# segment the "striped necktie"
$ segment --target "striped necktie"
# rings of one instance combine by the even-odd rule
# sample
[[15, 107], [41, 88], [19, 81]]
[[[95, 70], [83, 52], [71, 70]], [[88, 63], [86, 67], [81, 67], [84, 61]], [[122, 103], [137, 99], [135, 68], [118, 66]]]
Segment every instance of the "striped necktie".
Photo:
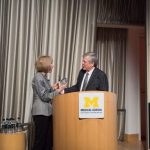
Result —
[[86, 73], [86, 75], [83, 82], [82, 91], [86, 91], [85, 90], [87, 86], [88, 81], [88, 77], [89, 73]]

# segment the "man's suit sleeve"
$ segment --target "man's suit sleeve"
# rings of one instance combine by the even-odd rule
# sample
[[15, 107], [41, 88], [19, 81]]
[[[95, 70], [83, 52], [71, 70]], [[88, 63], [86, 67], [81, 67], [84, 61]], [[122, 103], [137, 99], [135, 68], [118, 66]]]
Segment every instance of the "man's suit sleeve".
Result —
[[101, 79], [100, 90], [104, 91], [108, 91], [109, 89], [108, 83], [108, 79], [105, 73], [103, 72], [101, 76]]
[[77, 85], [72, 85], [74, 86], [64, 89], [64, 93], [67, 93], [74, 92], [78, 91]]
[[77, 79], [77, 83], [74, 85], [68, 88], [64, 89], [64, 93], [76, 92], [80, 90], [80, 86], [82, 79], [81, 80], [82, 76], [82, 72], [80, 71]]

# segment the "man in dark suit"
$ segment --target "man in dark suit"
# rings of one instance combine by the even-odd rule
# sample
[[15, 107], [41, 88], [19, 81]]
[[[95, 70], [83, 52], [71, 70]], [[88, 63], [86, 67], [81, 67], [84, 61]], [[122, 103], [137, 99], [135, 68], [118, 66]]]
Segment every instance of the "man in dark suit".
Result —
[[101, 70], [97, 68], [97, 64], [98, 60], [96, 54], [92, 52], [88, 52], [83, 55], [82, 65], [82, 69], [80, 71], [77, 79], [77, 83], [71, 87], [65, 89], [64, 92], [65, 93], [80, 91], [88, 91], [95, 90], [104, 91], [108, 91], [108, 80], [106, 74]]

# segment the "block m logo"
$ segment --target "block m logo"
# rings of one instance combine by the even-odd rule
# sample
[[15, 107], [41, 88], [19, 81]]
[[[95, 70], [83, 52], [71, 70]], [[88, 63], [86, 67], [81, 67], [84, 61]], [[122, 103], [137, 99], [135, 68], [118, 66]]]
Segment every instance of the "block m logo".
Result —
[[99, 106], [98, 102], [99, 98], [97, 97], [93, 97], [95, 98], [91, 99], [88, 97], [84, 97], [85, 105], [84, 103], [84, 108], [90, 108], [88, 107], [93, 106], [93, 108], [98, 108]]

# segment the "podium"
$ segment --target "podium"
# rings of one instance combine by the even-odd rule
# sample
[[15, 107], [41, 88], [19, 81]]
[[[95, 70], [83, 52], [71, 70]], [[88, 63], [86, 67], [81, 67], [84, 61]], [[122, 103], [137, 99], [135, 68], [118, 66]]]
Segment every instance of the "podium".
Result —
[[102, 119], [92, 118], [84, 119], [80, 119], [79, 116], [79, 94], [80, 92], [67, 93], [67, 94], [56, 96], [53, 102], [53, 146], [54, 150], [117, 150], [117, 116], [116, 99], [116, 95], [110, 92], [96, 91], [83, 91], [90, 93], [95, 92], [104, 93], [104, 118]]
[[25, 144], [27, 143], [25, 143], [26, 139], [26, 134], [23, 130], [22, 132], [10, 133], [0, 133], [0, 150], [25, 150], [26, 148]]

